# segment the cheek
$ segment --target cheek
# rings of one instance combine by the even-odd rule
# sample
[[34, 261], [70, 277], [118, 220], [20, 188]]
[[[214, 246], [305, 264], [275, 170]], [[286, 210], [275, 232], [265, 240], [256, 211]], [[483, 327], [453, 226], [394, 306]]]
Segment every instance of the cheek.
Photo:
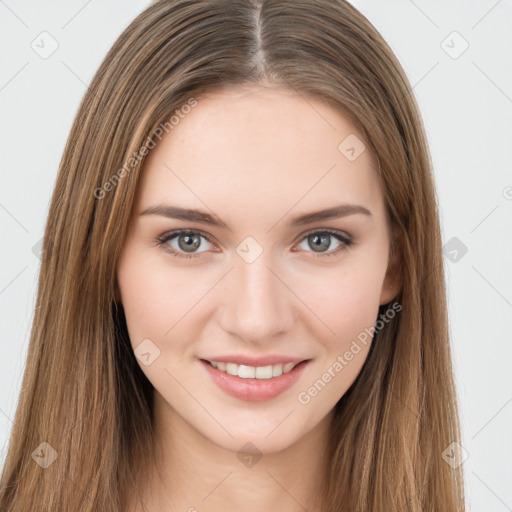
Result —
[[[347, 294], [340, 294], [333, 298], [333, 305], [326, 320], [336, 334], [327, 337], [323, 336], [326, 357], [324, 365], [325, 369], [337, 376], [332, 390], [337, 400], [342, 396], [358, 375], [368, 354], [371, 345], [373, 331], [378, 313], [378, 296], [372, 293], [372, 289], [362, 288], [359, 283], [358, 288]], [[324, 374], [321, 380], [329, 380], [329, 376]]]
[[366, 328], [374, 325], [377, 319], [384, 270], [378, 262], [366, 265], [359, 261], [351, 265], [347, 264], [344, 268], [311, 276], [305, 281], [303, 277], [298, 295], [306, 298], [305, 302], [316, 317], [321, 320], [322, 331], [317, 330], [317, 335], [327, 343], [330, 348], [335, 347], [339, 348], [355, 337]]
[[358, 376], [368, 355], [371, 345], [379, 308], [379, 287], [375, 285], [376, 276], [369, 274], [364, 275], [356, 273], [330, 280], [330, 288], [323, 293], [319, 290], [308, 295], [308, 304], [324, 322], [315, 332], [319, 357], [318, 362], [307, 376], [297, 396], [297, 400], [300, 404], [308, 407], [309, 415], [308, 425], [313, 426], [316, 417], [327, 414], [347, 391]]
[[145, 338], [163, 339], [165, 335], [186, 313], [200, 299], [201, 286], [197, 285], [202, 281], [197, 273], [165, 265], [165, 261], [144, 258], [143, 254], [127, 251], [127, 256], [120, 261], [118, 272], [118, 281], [127, 324], [131, 339], [134, 346]]
[[191, 287], [192, 273], [172, 269], [163, 262], [146, 257], [135, 250], [131, 252], [127, 251], [119, 264], [117, 276], [129, 337], [139, 366], [156, 389], [166, 389], [173, 386], [173, 380], [171, 376], [189, 357], [189, 337], [187, 337], [187, 321], [193, 314], [192, 307], [199, 301], [200, 295], [197, 285]]

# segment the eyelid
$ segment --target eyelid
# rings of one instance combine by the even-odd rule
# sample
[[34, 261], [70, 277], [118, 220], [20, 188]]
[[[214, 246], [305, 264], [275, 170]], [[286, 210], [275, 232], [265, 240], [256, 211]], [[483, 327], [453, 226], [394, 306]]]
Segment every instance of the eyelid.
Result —
[[349, 240], [353, 240], [354, 237], [348, 233], [342, 230], [331, 228], [325, 228], [319, 227], [321, 228], [314, 228], [306, 231], [300, 234], [297, 239], [300, 240], [313, 234], [320, 233], [327, 233], [342, 236]]
[[[167, 242], [181, 235], [199, 235], [204, 238], [210, 243], [214, 245], [218, 245], [213, 241], [213, 237], [199, 229], [193, 229], [186, 228], [182, 229], [171, 230], [166, 232], [158, 236], [155, 240], [158, 244], [163, 245]], [[197, 254], [201, 254], [199, 253], [190, 253], [190, 255]]]

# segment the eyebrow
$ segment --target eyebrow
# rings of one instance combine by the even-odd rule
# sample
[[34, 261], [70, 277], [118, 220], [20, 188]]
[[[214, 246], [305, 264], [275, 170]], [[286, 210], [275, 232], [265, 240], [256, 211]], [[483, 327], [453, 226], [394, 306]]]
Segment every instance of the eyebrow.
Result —
[[[140, 215], [158, 215], [173, 219], [206, 224], [232, 230], [227, 224], [214, 214], [210, 214], [204, 211], [179, 207], [165, 204], [158, 204], [145, 209]], [[322, 210], [303, 214], [293, 218], [289, 223], [290, 226], [301, 226], [320, 221], [344, 217], [355, 214], [363, 214], [372, 217], [372, 213], [366, 208], [360, 205], [350, 204], [342, 204], [337, 206], [332, 207]]]

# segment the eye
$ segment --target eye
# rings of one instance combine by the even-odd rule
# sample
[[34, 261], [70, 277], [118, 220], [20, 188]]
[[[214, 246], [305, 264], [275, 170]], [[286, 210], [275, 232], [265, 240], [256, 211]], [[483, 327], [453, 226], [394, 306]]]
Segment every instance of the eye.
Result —
[[[316, 253], [315, 256], [332, 256], [349, 249], [355, 242], [348, 236], [338, 231], [323, 230], [321, 231], [315, 231], [305, 235], [301, 243], [305, 243], [310, 247], [315, 248], [312, 252]], [[339, 242], [338, 246], [333, 250], [325, 252], [321, 249], [329, 249], [331, 246], [331, 242], [333, 238]]]
[[[196, 252], [196, 249], [204, 245], [201, 240], [204, 239], [208, 244], [212, 245], [212, 243], [207, 235], [198, 231], [188, 230], [179, 230], [162, 235], [156, 239], [156, 244], [167, 252], [178, 258], [187, 258], [198, 257], [202, 251]], [[314, 248], [312, 252], [316, 253], [315, 256], [331, 256], [346, 250], [355, 243], [350, 237], [338, 231], [324, 230], [319, 230], [303, 235], [301, 243], [306, 242], [309, 246]], [[332, 239], [336, 239], [339, 243], [335, 249], [330, 251], [323, 251], [323, 249], [329, 249], [331, 245]], [[173, 241], [173, 244], [168, 243]]]
[[[167, 252], [178, 258], [190, 258], [199, 256], [200, 254], [191, 251], [194, 251], [202, 245], [201, 239], [208, 241], [206, 242], [212, 244], [205, 235], [197, 231], [187, 230], [181, 230], [179, 231], [175, 231], [161, 236], [156, 239], [157, 245]], [[169, 244], [169, 242], [177, 242], [177, 247]]]

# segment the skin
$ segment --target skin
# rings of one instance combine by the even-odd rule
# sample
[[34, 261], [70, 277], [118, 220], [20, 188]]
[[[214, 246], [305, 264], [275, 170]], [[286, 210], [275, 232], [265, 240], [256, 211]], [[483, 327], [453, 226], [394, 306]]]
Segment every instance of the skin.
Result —
[[[137, 361], [155, 389], [155, 432], [161, 466], [144, 492], [149, 511], [206, 511], [317, 510], [317, 495], [328, 458], [323, 456], [333, 408], [360, 372], [370, 347], [370, 342], [307, 404], [299, 403], [297, 394], [309, 388], [350, 346], [360, 332], [376, 324], [379, 305], [389, 303], [400, 290], [397, 262], [389, 258], [391, 235], [383, 194], [369, 149], [352, 162], [337, 148], [350, 133], [364, 139], [344, 115], [318, 99], [307, 98], [285, 89], [253, 84], [211, 92], [198, 98], [198, 103], [148, 155], [135, 200], [128, 234], [117, 269], [118, 299], [123, 305], [133, 349], [147, 338], [161, 353], [147, 366]], [[248, 401], [227, 395], [213, 383], [198, 359], [213, 355], [248, 354], [259, 356], [272, 353], [311, 359], [297, 383], [277, 397], [263, 401]], [[195, 258], [176, 258], [154, 243], [157, 237], [177, 229], [199, 230], [211, 239], [200, 238]], [[231, 229], [140, 213], [159, 202], [202, 210], [220, 217]], [[368, 208], [372, 216], [357, 214], [290, 228], [289, 218], [348, 202]], [[317, 252], [309, 234], [326, 228], [351, 237], [355, 244], [335, 253], [343, 243], [330, 236]], [[249, 264], [235, 250], [247, 236], [253, 237], [264, 252]], [[250, 441], [263, 456], [251, 467], [242, 463], [236, 453]], [[165, 243], [186, 255], [177, 237]]]

